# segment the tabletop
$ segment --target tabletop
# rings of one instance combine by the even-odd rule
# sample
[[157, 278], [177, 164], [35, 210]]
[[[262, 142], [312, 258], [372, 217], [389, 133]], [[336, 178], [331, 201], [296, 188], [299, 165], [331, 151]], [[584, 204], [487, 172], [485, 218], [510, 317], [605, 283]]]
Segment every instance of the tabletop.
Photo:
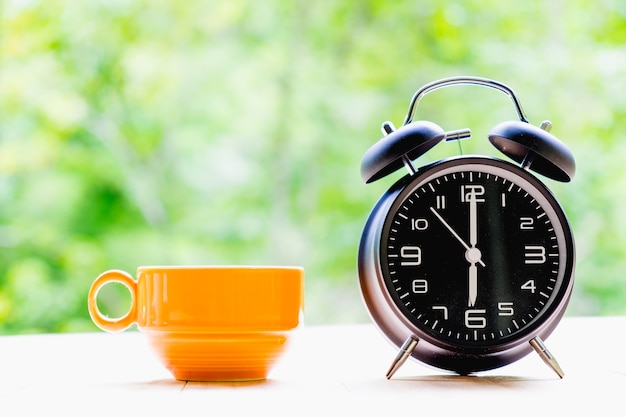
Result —
[[547, 415], [555, 411], [560, 416], [570, 412], [593, 413], [597, 416], [626, 416], [626, 317], [565, 317], [545, 343], [564, 369], [565, 377], [561, 380], [534, 352], [511, 365], [470, 376], [457, 376], [433, 369], [409, 359], [389, 381], [384, 375], [397, 352], [371, 324], [316, 326], [302, 325], [286, 353], [264, 382], [201, 383], [174, 380], [156, 360], [140, 332], [131, 330], [121, 334], [85, 333], [9, 336], [0, 336], [0, 416], [77, 415], [149, 416], [194, 415], [326, 415], [372, 416], [378, 413], [402, 415]]

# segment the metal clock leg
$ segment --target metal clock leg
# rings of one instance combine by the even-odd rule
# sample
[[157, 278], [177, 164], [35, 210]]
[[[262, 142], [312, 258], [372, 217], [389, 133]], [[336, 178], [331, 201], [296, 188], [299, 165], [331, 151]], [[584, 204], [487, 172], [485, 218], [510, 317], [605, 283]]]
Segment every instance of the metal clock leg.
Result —
[[402, 345], [398, 354], [392, 363], [386, 375], [386, 379], [390, 379], [397, 370], [401, 367], [411, 354], [416, 347], [419, 340], [414, 336], [410, 336]]
[[553, 355], [549, 352], [541, 338], [538, 336], [530, 340], [530, 343], [533, 348], [547, 365], [556, 372], [560, 379], [564, 377], [564, 373]]

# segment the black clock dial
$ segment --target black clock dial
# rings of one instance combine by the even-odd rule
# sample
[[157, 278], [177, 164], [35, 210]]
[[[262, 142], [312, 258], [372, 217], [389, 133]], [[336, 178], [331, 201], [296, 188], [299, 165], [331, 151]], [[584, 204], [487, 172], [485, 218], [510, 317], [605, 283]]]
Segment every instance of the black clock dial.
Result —
[[549, 191], [539, 181], [516, 166], [502, 161], [482, 158], [461, 158], [437, 164], [418, 174], [397, 196], [391, 206], [382, 226], [379, 249], [380, 265], [385, 286], [397, 308], [431, 343], [453, 350], [486, 349], [508, 344], [531, 333], [559, 306], [566, 302], [566, 294], [573, 267], [573, 240], [562, 210]]

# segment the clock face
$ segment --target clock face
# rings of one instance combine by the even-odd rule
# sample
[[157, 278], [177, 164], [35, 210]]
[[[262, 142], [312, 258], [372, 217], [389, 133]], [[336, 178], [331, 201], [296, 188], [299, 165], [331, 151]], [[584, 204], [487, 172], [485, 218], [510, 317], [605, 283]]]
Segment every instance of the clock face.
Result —
[[557, 309], [564, 309], [571, 287], [573, 264], [573, 238], [564, 214], [551, 193], [535, 178], [513, 164], [493, 159], [465, 157], [438, 163], [417, 174], [397, 196], [383, 222], [379, 249], [380, 265], [385, 286], [398, 310], [420, 331], [420, 337], [428, 339], [431, 343], [453, 349], [483, 349], [511, 343], [533, 332]]

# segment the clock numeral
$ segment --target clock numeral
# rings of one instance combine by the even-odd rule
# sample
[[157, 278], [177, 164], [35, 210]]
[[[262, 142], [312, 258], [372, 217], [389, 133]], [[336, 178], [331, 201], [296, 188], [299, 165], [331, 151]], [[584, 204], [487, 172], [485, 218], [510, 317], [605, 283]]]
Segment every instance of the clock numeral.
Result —
[[481, 329], [486, 327], [486, 319], [483, 315], [487, 312], [483, 309], [471, 309], [465, 311], [465, 327], [473, 329]]
[[524, 290], [527, 290], [534, 294], [536, 290], [536, 288], [535, 281], [532, 279], [524, 283], [520, 288]]
[[422, 258], [421, 248], [418, 246], [403, 246], [400, 251], [400, 255], [403, 260], [401, 260], [401, 266], [417, 266], [421, 264]]
[[442, 311], [444, 320], [448, 320], [448, 310], [446, 306], [432, 306], [433, 311], [434, 310], [438, 310]]
[[525, 260], [525, 264], [542, 264], [546, 262], [546, 252], [545, 247], [541, 246], [531, 245], [526, 245], [525, 248], [525, 255], [524, 253]]
[[446, 207], [446, 196], [444, 195], [437, 195], [436, 198], [436, 208], [439, 209], [445, 209]]
[[429, 225], [427, 219], [423, 218], [418, 218], [416, 219], [411, 219], [411, 230], [415, 231], [415, 230], [419, 231], [423, 231], [427, 229]]
[[472, 194], [474, 197], [476, 202], [485, 202], [485, 199], [478, 197], [485, 194], [485, 189], [483, 185], [468, 184], [466, 185], [461, 185], [461, 202], [465, 203], [470, 201]]
[[513, 303], [511, 302], [499, 302], [498, 305], [498, 315], [501, 316], [513, 316], [514, 314]]
[[412, 281], [412, 289], [413, 293], [418, 294], [423, 294], [428, 292], [428, 281], [424, 279], [416, 279]]
[[531, 217], [521, 217], [520, 220], [520, 229], [523, 230], [534, 230], [534, 219]]
[[501, 195], [501, 207], [506, 207], [506, 195], [507, 194], [503, 193]]

